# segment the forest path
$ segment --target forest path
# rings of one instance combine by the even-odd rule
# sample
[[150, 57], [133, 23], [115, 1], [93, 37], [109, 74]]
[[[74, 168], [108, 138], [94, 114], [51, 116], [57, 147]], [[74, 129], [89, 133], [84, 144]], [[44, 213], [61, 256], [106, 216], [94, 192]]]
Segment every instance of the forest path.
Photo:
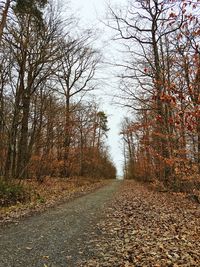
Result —
[[0, 267], [19, 267], [17, 266], [32, 267], [71, 267], [78, 266], [78, 262], [82, 259], [83, 254], [90, 258], [93, 255], [86, 255], [92, 252], [87, 251], [87, 243], [90, 242], [91, 237], [92, 227], [95, 225], [104, 217], [103, 212], [106, 204], [111, 201], [114, 194], [118, 190], [120, 183], [119, 181], [113, 181], [112, 183], [94, 192], [49, 210], [42, 214], [27, 218], [14, 225], [12, 224], [0, 229]]

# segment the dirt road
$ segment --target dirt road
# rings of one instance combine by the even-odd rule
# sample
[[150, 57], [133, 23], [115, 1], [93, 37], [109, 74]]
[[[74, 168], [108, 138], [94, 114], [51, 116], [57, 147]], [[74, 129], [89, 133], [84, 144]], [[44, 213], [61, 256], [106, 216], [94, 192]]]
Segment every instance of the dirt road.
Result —
[[78, 262], [84, 257], [90, 258], [94, 255], [88, 255], [92, 252], [87, 250], [87, 242], [91, 239], [90, 235], [94, 225], [104, 216], [103, 213], [104, 206], [111, 200], [114, 194], [118, 189], [120, 182], [114, 181], [112, 183], [92, 193], [74, 200], [65, 204], [61, 205], [42, 214], [27, 218], [14, 225], [12, 224], [1, 229], [0, 230], [0, 267], [30, 267], [73, 267], [78, 266]]

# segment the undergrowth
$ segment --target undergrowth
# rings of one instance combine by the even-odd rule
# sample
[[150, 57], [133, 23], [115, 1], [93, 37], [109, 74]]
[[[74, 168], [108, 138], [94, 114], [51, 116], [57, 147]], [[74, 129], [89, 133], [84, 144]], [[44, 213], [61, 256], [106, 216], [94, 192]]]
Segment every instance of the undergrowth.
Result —
[[20, 203], [25, 202], [30, 198], [29, 194], [24, 188], [22, 185], [16, 184], [13, 182], [9, 182], [5, 181], [2, 179], [0, 179], [0, 206], [2, 207], [6, 207], [17, 204], [17, 203], [22, 202]]

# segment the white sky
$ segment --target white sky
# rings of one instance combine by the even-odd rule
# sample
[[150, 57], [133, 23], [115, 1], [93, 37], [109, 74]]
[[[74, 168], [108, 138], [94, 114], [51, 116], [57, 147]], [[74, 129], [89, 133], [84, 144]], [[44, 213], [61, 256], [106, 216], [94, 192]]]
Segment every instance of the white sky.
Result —
[[[103, 84], [104, 91], [99, 91], [97, 94], [100, 99], [101, 97], [101, 109], [107, 113], [108, 117], [108, 126], [110, 129], [108, 136], [108, 144], [110, 147], [110, 153], [113, 160], [116, 166], [118, 171], [118, 175], [122, 175], [123, 158], [123, 154], [122, 145], [120, 142], [120, 138], [119, 134], [120, 130], [120, 123], [125, 113], [123, 110], [116, 106], [112, 102], [112, 98], [107, 95], [107, 93], [110, 95], [115, 93], [117, 85], [111, 74], [108, 74], [109, 70], [105, 69], [105, 74], [101, 70], [101, 75], [105, 77], [107, 85]], [[86, 27], [94, 28], [96, 27], [101, 29], [103, 33], [99, 42], [100, 47], [105, 44], [105, 40], [109, 40], [111, 36], [111, 33], [109, 33], [109, 29], [99, 22], [105, 18], [106, 10], [106, 1], [102, 0], [71, 0], [69, 5], [76, 17], [80, 18], [80, 24], [82, 28]], [[114, 49], [111, 49], [111, 42], [105, 47], [103, 49], [103, 53], [108, 55]], [[124, 0], [110, 0], [111, 5], [117, 3], [124, 2]], [[63, 2], [66, 1], [68, 0], [63, 0]], [[112, 84], [112, 87], [109, 85]]]

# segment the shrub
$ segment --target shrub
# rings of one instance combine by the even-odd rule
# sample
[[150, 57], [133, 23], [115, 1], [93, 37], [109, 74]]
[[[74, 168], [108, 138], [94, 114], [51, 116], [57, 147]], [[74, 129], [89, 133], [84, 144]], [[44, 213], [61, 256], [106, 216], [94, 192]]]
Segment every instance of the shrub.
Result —
[[0, 206], [3, 207], [7, 207], [13, 205], [14, 205], [19, 202], [25, 202], [29, 200], [30, 198], [30, 196], [28, 192], [26, 192], [22, 185], [16, 184], [9, 182], [4, 181], [0, 179]]

